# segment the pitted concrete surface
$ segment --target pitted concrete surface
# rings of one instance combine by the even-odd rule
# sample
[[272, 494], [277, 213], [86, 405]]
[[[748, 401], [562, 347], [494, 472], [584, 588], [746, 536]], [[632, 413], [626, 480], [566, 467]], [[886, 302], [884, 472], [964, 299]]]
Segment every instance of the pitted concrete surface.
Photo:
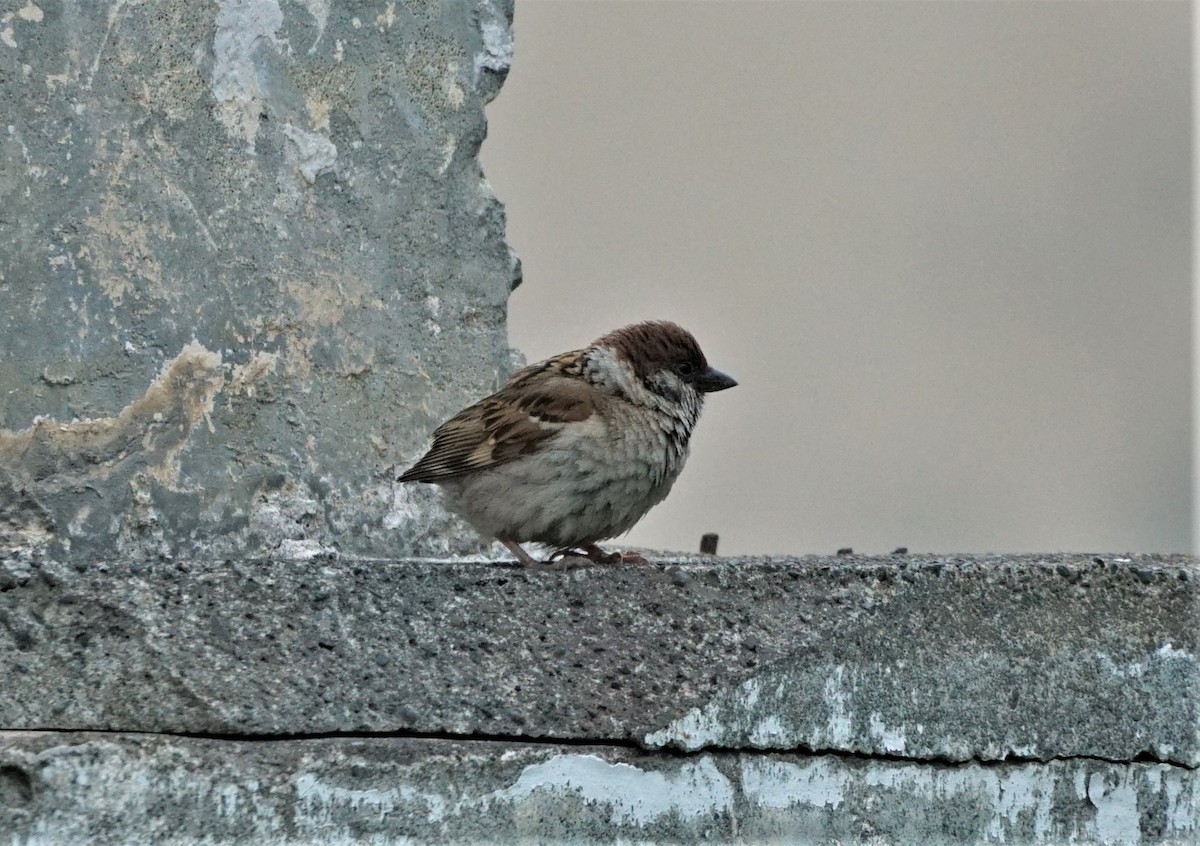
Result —
[[946, 762], [1050, 759], [1083, 756], [1113, 761], [1156, 761], [1193, 767], [1200, 763], [1197, 562], [1185, 557], [1030, 557], [1000, 558], [804, 558], [659, 561], [647, 566], [613, 565], [545, 572], [504, 563], [350, 560], [103, 563], [7, 562], [0, 578], [0, 727], [274, 736], [334, 732], [421, 732], [634, 743], [648, 748], [817, 750]]
[[24, 846], [72, 842], [98, 844], [154, 843], [359, 844], [568, 842], [961, 844], [966, 843], [1195, 843], [1199, 784], [1190, 770], [1157, 764], [1118, 765], [1089, 760], [983, 766], [977, 763], [935, 767], [911, 762], [784, 754], [723, 753], [671, 756], [607, 747], [391, 739], [236, 742], [149, 736], [0, 732], [0, 828]]

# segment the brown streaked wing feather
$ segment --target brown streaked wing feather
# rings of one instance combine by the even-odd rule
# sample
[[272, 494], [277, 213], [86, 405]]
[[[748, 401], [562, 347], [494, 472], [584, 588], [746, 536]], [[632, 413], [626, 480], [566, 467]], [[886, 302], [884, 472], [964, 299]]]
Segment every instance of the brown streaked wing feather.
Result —
[[399, 477], [400, 481], [432, 482], [504, 463], [534, 451], [544, 441], [556, 433], [561, 424], [585, 420], [595, 411], [594, 388], [577, 376], [570, 374], [570, 366], [577, 353], [569, 353], [515, 372], [503, 389], [454, 416], [435, 431], [433, 447], [415, 465]]
[[577, 377], [581, 374], [581, 357], [584, 350], [573, 350], [525, 367], [512, 373], [501, 390], [501, 392], [521, 385], [533, 380], [540, 374], [562, 375], [570, 378]]

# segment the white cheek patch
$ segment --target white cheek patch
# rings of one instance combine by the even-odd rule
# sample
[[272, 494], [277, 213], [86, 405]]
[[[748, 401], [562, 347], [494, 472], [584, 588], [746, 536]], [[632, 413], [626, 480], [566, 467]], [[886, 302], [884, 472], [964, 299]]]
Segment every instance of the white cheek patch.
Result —
[[636, 405], [653, 408], [660, 408], [664, 403], [663, 397], [647, 388], [631, 369], [620, 361], [612, 351], [606, 348], [598, 348], [591, 354], [588, 364], [588, 375], [594, 381], [625, 397]]

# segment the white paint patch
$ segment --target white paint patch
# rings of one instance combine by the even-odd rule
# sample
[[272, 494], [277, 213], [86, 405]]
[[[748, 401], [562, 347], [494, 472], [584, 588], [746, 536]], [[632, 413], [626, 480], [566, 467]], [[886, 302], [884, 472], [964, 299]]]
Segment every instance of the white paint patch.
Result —
[[728, 740], [729, 733], [722, 715], [722, 710], [719, 704], [711, 702], [702, 709], [693, 709], [661, 730], [646, 735], [642, 741], [648, 748], [659, 748], [670, 746], [687, 751], [693, 751]]
[[6, 15], [0, 18], [0, 42], [11, 48], [17, 48], [17, 44], [11, 18]]
[[742, 766], [741, 779], [743, 792], [751, 804], [774, 808], [787, 809], [800, 805], [816, 808], [838, 808], [844, 800], [846, 789], [851, 785], [851, 777], [843, 763], [832, 759], [816, 759], [802, 765], [763, 758], [749, 758]]
[[261, 86], [254, 57], [255, 52], [265, 43], [278, 51], [280, 47], [276, 34], [283, 24], [283, 17], [278, 0], [220, 0], [213, 43], [214, 59], [211, 87], [216, 103], [216, 114], [230, 138], [245, 139], [247, 152], [254, 152], [260, 116], [264, 110], [265, 93]]
[[1096, 809], [1095, 825], [1099, 841], [1108, 844], [1136, 844], [1141, 841], [1140, 818], [1137, 805], [1137, 791], [1127, 778], [1118, 780], [1106, 777], [1106, 773], [1094, 772], [1087, 778], [1087, 797]]
[[883, 722], [882, 715], [877, 712], [869, 714], [869, 733], [874, 740], [881, 745], [883, 750], [890, 753], [904, 753], [906, 746], [906, 734], [902, 728], [896, 729], [890, 728]]
[[1000, 843], [1032, 821], [1035, 842], [1047, 842], [1052, 829], [1052, 801], [1055, 787], [1062, 775], [1042, 766], [1031, 766], [1008, 771], [986, 768], [973, 764], [956, 768], [935, 768], [892, 763], [877, 763], [862, 770], [835, 759], [818, 759], [797, 763], [751, 758], [742, 763], [741, 778], [743, 791], [750, 804], [781, 809], [806, 808], [836, 810], [849, 796], [879, 795], [874, 791], [864, 795], [863, 786], [881, 789], [895, 802], [908, 796], [917, 803], [942, 806], [960, 797], [977, 807], [983, 799], [983, 807], [990, 809], [991, 816], [986, 822], [988, 838]]
[[337, 153], [336, 145], [324, 134], [305, 131], [289, 123], [284, 126], [283, 133], [290, 142], [285, 154], [289, 162], [304, 178], [309, 185], [314, 184], [318, 176], [324, 173], [333, 172], [336, 163]]
[[826, 681], [823, 691], [823, 698], [829, 715], [827, 725], [828, 742], [836, 748], [843, 748], [850, 743], [852, 736], [852, 720], [850, 704], [850, 697], [845, 684], [845, 675], [846, 669], [844, 665], [837, 665]]
[[[328, 826], [333, 824], [336, 811], [347, 810], [360, 813], [364, 811], [381, 820], [397, 810], [398, 806], [424, 805], [427, 821], [437, 823], [446, 815], [446, 800], [440, 795], [419, 791], [408, 785], [381, 790], [376, 788], [354, 789], [329, 784], [316, 774], [302, 773], [295, 778], [297, 798], [297, 823], [306, 828]], [[411, 813], [411, 808], [405, 806], [404, 813]]]
[[[1190, 776], [1185, 776], [1177, 769], [1165, 771], [1165, 790], [1167, 801], [1167, 831], [1200, 833], [1200, 815], [1197, 811], [1200, 806], [1200, 797], [1194, 782], [1190, 781]], [[1158, 792], [1160, 781], [1150, 783], [1152, 791]]]
[[1041, 767], [1029, 766], [1013, 770], [998, 777], [998, 797], [994, 805], [996, 813], [989, 825], [989, 834], [997, 839], [1004, 840], [1001, 821], [1014, 825], [1032, 809], [1034, 835], [1038, 842], [1048, 838], [1052, 825], [1051, 808], [1054, 790], [1054, 780], [1047, 777]]
[[512, 32], [505, 18], [490, 0], [482, 0], [478, 7], [481, 13], [481, 21], [480, 28], [483, 50], [474, 56], [474, 80], [477, 84], [482, 69], [486, 69], [501, 73], [506, 72], [511, 66], [513, 58], [513, 37]]
[[299, 0], [317, 24], [318, 36], [307, 52], [310, 56], [314, 54], [325, 32], [329, 13], [329, 0]]
[[676, 773], [645, 770], [626, 763], [611, 763], [593, 755], [580, 755], [558, 755], [542, 763], [526, 766], [513, 786], [492, 794], [490, 799], [520, 802], [539, 792], [574, 795], [588, 804], [608, 806], [611, 824], [645, 826], [671, 814], [689, 820], [733, 812], [734, 786], [717, 768], [709, 756], [682, 764]]
[[749, 738], [751, 745], [758, 748], [779, 748], [786, 745], [788, 740], [795, 734], [783, 722], [777, 714], [770, 714], [759, 720], [751, 731]]
[[643, 743], [652, 748], [672, 746], [689, 752], [707, 747], [748, 742], [757, 748], [778, 748], [794, 746], [800, 736], [785, 715], [781, 705], [786, 702], [789, 689], [786, 678], [780, 678], [772, 689], [764, 690], [764, 679], [755, 676], [733, 690], [719, 694], [701, 708], [695, 708], [665, 727], [644, 737]]
[[1073, 783], [1076, 799], [1082, 800], [1086, 795], [1086, 774], [1083, 770], [1079, 770], [1074, 774]]

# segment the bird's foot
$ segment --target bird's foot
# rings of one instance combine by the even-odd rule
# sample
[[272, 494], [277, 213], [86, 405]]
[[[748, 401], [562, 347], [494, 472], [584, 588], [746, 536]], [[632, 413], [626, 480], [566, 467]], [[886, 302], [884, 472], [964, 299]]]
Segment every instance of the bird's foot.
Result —
[[588, 544], [578, 547], [563, 547], [556, 550], [546, 559], [546, 563], [563, 561], [569, 558], [585, 559], [595, 564], [614, 564], [622, 562], [622, 553], [616, 552], [608, 553], [595, 544]]
[[596, 561], [593, 557], [583, 550], [575, 547], [564, 547], [554, 550], [544, 561], [543, 566], [548, 566], [559, 569], [573, 569], [583, 566], [584, 561]]
[[645, 564], [649, 563], [645, 557], [636, 552], [630, 551], [616, 551], [607, 553], [595, 544], [590, 544], [583, 548], [585, 555], [591, 560], [597, 563], [612, 564]]
[[637, 552], [627, 551], [606, 552], [595, 544], [589, 544], [578, 547], [564, 547], [557, 549], [543, 561], [538, 561], [531, 556], [515, 541], [500, 540], [515, 555], [521, 564], [534, 569], [573, 569], [581, 565], [568, 559], [584, 559], [596, 564], [644, 564], [649, 563], [646, 558]]

